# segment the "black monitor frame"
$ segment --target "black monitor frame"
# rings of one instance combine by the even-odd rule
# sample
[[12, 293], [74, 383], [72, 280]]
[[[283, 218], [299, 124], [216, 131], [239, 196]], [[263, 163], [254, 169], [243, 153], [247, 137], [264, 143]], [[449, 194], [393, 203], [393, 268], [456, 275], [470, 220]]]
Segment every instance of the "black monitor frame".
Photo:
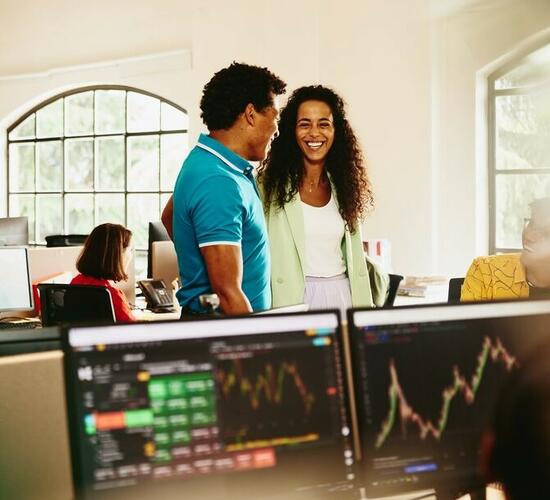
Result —
[[[87, 327], [80, 326], [72, 328], [63, 328], [62, 337], [62, 344], [65, 355], [64, 359], [70, 435], [74, 485], [79, 499], [95, 498], [90, 496], [90, 490], [86, 486], [83, 470], [79, 461], [82, 454], [82, 443], [75, 437], [80, 435], [81, 430], [77, 423], [78, 412], [76, 399], [77, 389], [73, 351], [69, 343], [69, 336], [72, 329], [82, 330]], [[341, 334], [341, 324], [339, 311], [331, 310], [256, 316], [242, 316], [204, 319], [182, 323], [181, 321], [165, 321], [150, 323], [136, 323], [124, 325], [106, 325], [101, 327], [104, 332], [108, 332], [110, 328], [139, 328], [145, 325], [151, 329], [150, 338], [154, 336], [154, 332], [166, 325], [171, 326], [176, 325], [191, 328], [205, 324], [213, 325], [219, 322], [226, 324], [245, 320], [265, 322], [273, 322], [287, 320], [291, 322], [293, 318], [313, 315], [326, 314], [334, 315], [336, 319], [334, 330], [335, 350], [334, 359], [341, 377], [341, 382], [344, 386], [346, 379], [341, 361], [341, 348], [338, 344]], [[341, 483], [335, 484], [336, 491], [342, 491], [348, 494], [353, 488], [353, 475], [355, 471], [352, 463], [347, 469], [353, 471], [352, 475], [342, 479]], [[351, 419], [350, 406], [347, 390], [344, 390], [340, 395], [341, 404], [346, 413], [348, 425]], [[208, 341], [228, 339], [232, 337], [216, 332], [216, 336], [207, 336], [204, 340]], [[199, 482], [196, 494], [200, 492], [201, 485]], [[348, 432], [348, 444], [352, 441]], [[289, 492], [287, 498], [294, 498]], [[212, 476], [210, 481], [214, 480], [216, 476]], [[262, 497], [258, 491], [257, 498]], [[168, 486], [173, 482], [167, 481]], [[278, 333], [276, 327], [274, 333]], [[111, 498], [108, 494], [105, 498]], [[351, 432], [351, 425], [348, 430]], [[331, 498], [335, 498], [333, 493]], [[319, 498], [323, 497], [320, 493]], [[114, 338], [115, 334], [110, 336]]]
[[0, 218], [0, 246], [23, 246], [29, 244], [29, 230], [28, 217], [24, 216], [19, 217], [12, 217]]
[[28, 328], [0, 330], [0, 356], [6, 356], [56, 350], [61, 350], [61, 336], [59, 327], [47, 327], [43, 328], [27, 329]]
[[[420, 475], [420, 479], [413, 483], [375, 484], [368, 471], [370, 457], [375, 458], [374, 449], [364, 448], [368, 442], [367, 427], [364, 422], [363, 413], [366, 404], [362, 392], [363, 377], [360, 371], [363, 365], [359, 355], [360, 332], [355, 323], [355, 314], [371, 315], [373, 326], [386, 326], [404, 325], [450, 323], [463, 321], [488, 320], [501, 320], [507, 317], [514, 319], [524, 317], [538, 317], [550, 320], [550, 300], [524, 301], [506, 301], [452, 304], [433, 304], [374, 310], [363, 308], [350, 309], [347, 314], [348, 318], [351, 369], [345, 372], [351, 375], [351, 398], [355, 401], [354, 432], [358, 438], [355, 442], [360, 448], [356, 449], [358, 478], [365, 488], [368, 496], [376, 497], [388, 495], [408, 493], [421, 490], [435, 489], [438, 500], [443, 499], [455, 499], [467, 493], [474, 494], [474, 498], [485, 498], [486, 483], [479, 470], [472, 474], [458, 475], [444, 472], [430, 475]], [[545, 333], [545, 329], [539, 327], [537, 334]], [[534, 339], [532, 347], [537, 344]]]

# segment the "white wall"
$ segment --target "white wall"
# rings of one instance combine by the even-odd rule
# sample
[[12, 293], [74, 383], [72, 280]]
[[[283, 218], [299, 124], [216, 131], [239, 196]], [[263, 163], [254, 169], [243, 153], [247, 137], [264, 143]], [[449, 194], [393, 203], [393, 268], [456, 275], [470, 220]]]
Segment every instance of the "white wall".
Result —
[[[433, 159], [433, 169], [436, 174], [434, 186], [435, 199], [434, 212], [438, 214], [436, 230], [437, 238], [435, 272], [443, 272], [457, 276], [463, 275], [473, 257], [487, 252], [487, 201], [484, 181], [487, 165], [483, 149], [486, 138], [482, 131], [476, 138], [476, 73], [482, 83], [489, 67], [496, 60], [517, 48], [524, 41], [550, 26], [550, 3], [546, 0], [504, 0], [475, 6], [438, 21], [433, 42], [438, 49], [433, 62], [434, 78], [439, 90], [431, 104], [438, 123], [434, 127], [433, 142], [437, 149]], [[479, 102], [481, 112], [486, 103]], [[476, 151], [482, 152], [476, 159]]]
[[[161, 2], [155, 22], [170, 18], [166, 25], [172, 30], [174, 17], [181, 20], [182, 36], [164, 43], [162, 30], [143, 29], [150, 38], [150, 46], [183, 52], [141, 60], [19, 78], [0, 77], [0, 119], [5, 127], [35, 96], [55, 93], [63, 87], [92, 82], [125, 84], [140, 87], [175, 101], [190, 112], [192, 141], [201, 128], [198, 109], [201, 88], [214, 71], [235, 60], [268, 66], [287, 81], [290, 90], [302, 84], [321, 83], [333, 86], [346, 98], [351, 120], [364, 148], [376, 194], [377, 208], [364, 225], [366, 237], [391, 239], [394, 271], [404, 274], [444, 273], [450, 275], [463, 275], [472, 257], [483, 250], [485, 241], [483, 186], [478, 182], [485, 165], [476, 165], [476, 102], [476, 73], [528, 37], [550, 25], [550, 3], [546, 0], [385, 0], [310, 0], [294, 1], [247, 0], [196, 2]], [[49, 66], [47, 53], [36, 72], [56, 64], [74, 64], [74, 53], [80, 42], [71, 29], [71, 50], [66, 53], [57, 45]], [[126, 40], [125, 33], [111, 30], [103, 37], [115, 46], [112, 58], [139, 55]], [[3, 157], [0, 162], [0, 212], [5, 201]], [[62, 9], [66, 25], [79, 22], [74, 9]], [[45, 29], [39, 18], [28, 19], [28, 31]], [[85, 63], [91, 60], [88, 31], [83, 44]], [[25, 44], [17, 45], [17, 35], [13, 47], [25, 61]], [[120, 2], [129, 9], [136, 4], [157, 5], [147, 0], [132, 2]], [[135, 30], [139, 31], [144, 19], [137, 17]], [[61, 9], [64, 0], [56, 0], [55, 6]], [[6, 136], [0, 129], [0, 141]]]

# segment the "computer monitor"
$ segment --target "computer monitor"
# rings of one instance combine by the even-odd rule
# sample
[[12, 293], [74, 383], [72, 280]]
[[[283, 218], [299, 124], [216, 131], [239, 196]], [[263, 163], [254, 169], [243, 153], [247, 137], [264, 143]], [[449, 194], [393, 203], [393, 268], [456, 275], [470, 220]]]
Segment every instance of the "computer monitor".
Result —
[[9, 217], [7, 218], [0, 218], [0, 246], [9, 246], [28, 245], [29, 241], [29, 236], [28, 217]]
[[172, 284], [179, 276], [179, 270], [177, 256], [174, 245], [172, 241], [153, 241], [151, 248], [151, 257], [152, 269], [151, 274], [153, 279], [161, 279], [170, 292], [173, 290]]
[[511, 302], [434, 306], [385, 310], [354, 310], [349, 312], [349, 329], [360, 452], [357, 468], [370, 498], [435, 487], [438, 498], [458, 498], [459, 494], [483, 487], [483, 480], [478, 469], [480, 439], [490, 420], [499, 388], [507, 375], [518, 367], [523, 357], [543, 339], [549, 337], [550, 301]]
[[[163, 224], [161, 221], [155, 221], [153, 222], [149, 222], [148, 229], [148, 250], [147, 273], [147, 278], [153, 278], [152, 252], [152, 248], [153, 242], [160, 241], [171, 241], [170, 237]], [[166, 283], [167, 287], [170, 283]]]
[[2, 275], [0, 281], [0, 313], [8, 311], [28, 311], [33, 309], [33, 298], [30, 278], [28, 252], [27, 247], [0, 247], [0, 259], [2, 270]]
[[[353, 472], [353, 457], [347, 406], [340, 367], [338, 339], [339, 320], [337, 311], [269, 316], [119, 325], [68, 329], [66, 339], [66, 373], [75, 482], [80, 498], [148, 498], [269, 498], [278, 494], [284, 498], [322, 498], [326, 491], [350, 489]], [[331, 498], [345, 498], [340, 492]]]

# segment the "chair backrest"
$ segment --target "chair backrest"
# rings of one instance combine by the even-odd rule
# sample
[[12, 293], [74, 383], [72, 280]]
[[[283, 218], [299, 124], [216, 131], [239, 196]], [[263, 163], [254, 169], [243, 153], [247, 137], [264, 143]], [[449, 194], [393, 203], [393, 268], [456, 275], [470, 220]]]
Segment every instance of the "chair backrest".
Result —
[[458, 278], [452, 278], [449, 280], [448, 297], [448, 303], [456, 303], [460, 302], [461, 290], [465, 277], [460, 277]]
[[111, 295], [107, 288], [93, 286], [58, 284], [39, 284], [42, 325], [47, 326], [62, 324], [95, 323], [110, 324], [115, 323], [115, 318]]
[[387, 297], [383, 307], [392, 307], [394, 303], [397, 293], [398, 288], [400, 283], [403, 279], [402, 275], [393, 274], [389, 274], [389, 288]]
[[88, 235], [82, 234], [69, 234], [67, 235], [51, 235], [45, 236], [46, 244], [47, 247], [58, 247], [75, 246], [79, 246], [83, 245]]

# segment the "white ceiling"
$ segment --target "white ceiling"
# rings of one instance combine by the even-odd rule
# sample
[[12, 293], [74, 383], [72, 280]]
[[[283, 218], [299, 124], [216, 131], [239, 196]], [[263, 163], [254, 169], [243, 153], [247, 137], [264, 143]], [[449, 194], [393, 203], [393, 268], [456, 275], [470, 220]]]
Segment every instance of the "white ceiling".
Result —
[[194, 0], [91, 0], [0, 0], [0, 76], [40, 72], [59, 67], [78, 65], [175, 50], [191, 47], [191, 22]]
[[[269, 2], [277, 0], [53, 0], [0, 0], [0, 77], [5, 76], [48, 71], [56, 68], [108, 61], [182, 49], [191, 48], [193, 11], [197, 8], [206, 9], [216, 12], [216, 4], [231, 1], [235, 9], [247, 9], [258, 2]], [[452, 16], [462, 11], [493, 9], [516, 0], [425, 0], [428, 13], [434, 17]], [[353, 9], [355, 3], [363, 0], [340, 0], [342, 11]], [[382, 6], [386, 1], [403, 2], [405, 7], [407, 0], [379, 0]]]

